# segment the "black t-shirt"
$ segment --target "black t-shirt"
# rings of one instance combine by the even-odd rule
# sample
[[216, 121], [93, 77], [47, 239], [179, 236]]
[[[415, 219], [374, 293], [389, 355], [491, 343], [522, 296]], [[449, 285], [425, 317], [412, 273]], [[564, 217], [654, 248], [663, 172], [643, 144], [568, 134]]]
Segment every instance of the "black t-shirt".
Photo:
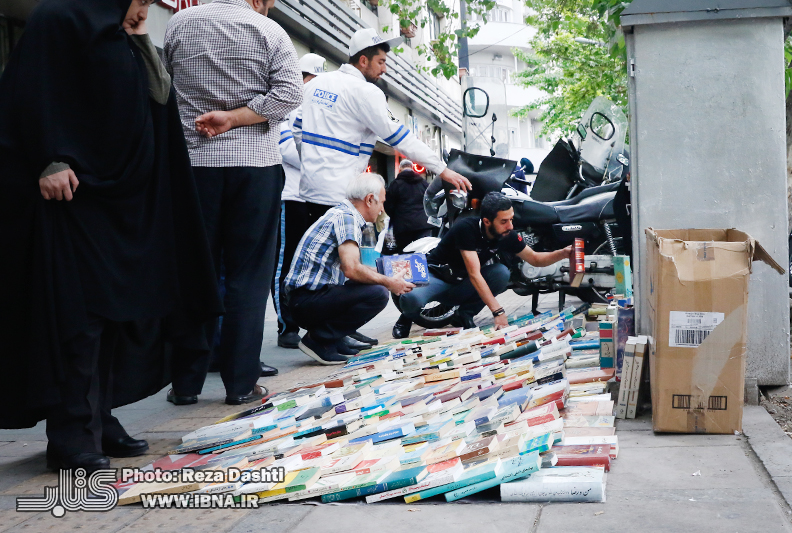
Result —
[[455, 221], [454, 225], [443, 237], [437, 247], [428, 254], [427, 260], [430, 265], [449, 265], [456, 276], [466, 276], [466, 270], [460, 250], [476, 251], [482, 266], [499, 253], [518, 254], [524, 250], [526, 246], [521, 236], [513, 230], [504, 238], [496, 240], [491, 240], [486, 237], [484, 227], [479, 217], [470, 217]]

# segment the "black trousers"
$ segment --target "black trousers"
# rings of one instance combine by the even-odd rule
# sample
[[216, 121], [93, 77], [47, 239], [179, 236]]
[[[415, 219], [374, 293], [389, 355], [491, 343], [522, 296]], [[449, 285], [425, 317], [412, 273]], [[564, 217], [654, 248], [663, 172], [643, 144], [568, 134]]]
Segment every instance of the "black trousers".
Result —
[[324, 345], [330, 345], [352, 333], [375, 317], [387, 306], [389, 292], [385, 287], [378, 285], [367, 285], [348, 281], [343, 285], [326, 286], [316, 291], [301, 288], [291, 291], [289, 298], [289, 304], [293, 317], [299, 325], [308, 331], [312, 339]]
[[283, 334], [293, 332], [299, 332], [299, 327], [292, 317], [284, 298], [283, 289], [283, 283], [289, 272], [295, 252], [300, 240], [307, 229], [307, 209], [304, 202], [286, 200], [282, 202], [278, 242], [279, 258], [272, 286], [273, 301], [278, 315], [278, 333]]
[[396, 253], [400, 254], [403, 253], [405, 247], [418, 239], [431, 236], [433, 230], [429, 229], [422, 230], [418, 230], [401, 232], [394, 232], [394, 236], [397, 246]]
[[[260, 359], [267, 297], [275, 270], [277, 237], [280, 209], [280, 196], [285, 182], [281, 165], [267, 167], [193, 167], [206, 231], [216, 271], [219, 275], [222, 260], [225, 274], [225, 308], [219, 350], [219, 368], [227, 395], [242, 395], [250, 393], [260, 375]], [[197, 395], [201, 392], [210, 363], [210, 354], [189, 353], [180, 349], [174, 350], [172, 371], [174, 392], [179, 395]], [[207, 326], [207, 336], [211, 345], [217, 326], [217, 321]]]
[[62, 402], [50, 412], [46, 424], [46, 432], [49, 442], [48, 448], [59, 454], [68, 455], [79, 453], [102, 453], [102, 436], [114, 440], [128, 435], [116, 418], [111, 415], [112, 399], [112, 371], [114, 347], [119, 333], [120, 324], [98, 317], [92, 317], [85, 332], [61, 346], [67, 362], [64, 369], [65, 380], [60, 389]]
[[312, 225], [328, 211], [333, 206], [329, 205], [318, 204], [310, 202], [305, 202], [305, 208], [307, 211], [306, 222], [305, 226], [306, 230]]

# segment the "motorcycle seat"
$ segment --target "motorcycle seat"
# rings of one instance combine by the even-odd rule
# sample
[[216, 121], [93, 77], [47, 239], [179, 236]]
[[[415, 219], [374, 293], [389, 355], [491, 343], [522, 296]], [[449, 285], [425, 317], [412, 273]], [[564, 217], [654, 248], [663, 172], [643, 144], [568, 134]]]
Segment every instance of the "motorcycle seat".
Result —
[[617, 190], [621, 182], [616, 182], [600, 186], [587, 188], [582, 191], [575, 197], [565, 200], [553, 202], [546, 202], [546, 204], [554, 207], [576, 205], [582, 201], [593, 196], [608, 192], [613, 192]]
[[614, 208], [614, 199], [617, 191], [603, 192], [597, 195], [589, 196], [580, 200], [577, 204], [571, 205], [562, 205], [554, 207], [559, 219], [563, 223], [573, 223], [589, 221], [595, 221], [603, 219], [610, 219], [615, 217]]
[[559, 222], [558, 214], [555, 208], [551, 204], [539, 202], [530, 199], [518, 200], [512, 199], [512, 204], [515, 211], [515, 220], [514, 222], [516, 227], [526, 227], [535, 224], [551, 224]]

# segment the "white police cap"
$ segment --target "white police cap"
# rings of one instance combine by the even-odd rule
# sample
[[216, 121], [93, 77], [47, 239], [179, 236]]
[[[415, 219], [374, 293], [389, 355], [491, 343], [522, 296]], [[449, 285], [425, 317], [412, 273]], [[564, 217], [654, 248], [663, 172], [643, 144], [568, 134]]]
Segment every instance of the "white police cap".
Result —
[[357, 29], [350, 42], [349, 53], [350, 58], [362, 50], [363, 50], [381, 43], [386, 43], [392, 48], [397, 46], [403, 42], [402, 36], [389, 39], [384, 39], [380, 37], [376, 30], [372, 28]]
[[325, 58], [313, 53], [306, 53], [299, 61], [299, 65], [302, 72], [314, 75], [319, 75], [325, 73]]

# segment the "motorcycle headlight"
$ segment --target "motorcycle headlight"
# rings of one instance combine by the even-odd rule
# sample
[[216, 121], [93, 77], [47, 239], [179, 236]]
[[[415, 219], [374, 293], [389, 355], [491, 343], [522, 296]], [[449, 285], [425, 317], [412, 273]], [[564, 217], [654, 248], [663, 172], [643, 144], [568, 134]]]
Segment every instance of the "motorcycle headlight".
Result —
[[451, 204], [459, 210], [464, 210], [467, 206], [467, 192], [456, 191], [451, 191]]
[[427, 188], [427, 192], [424, 196], [424, 209], [427, 216], [430, 217], [437, 218], [439, 210], [445, 200], [445, 191], [441, 190], [433, 196], [429, 194], [429, 190]]

